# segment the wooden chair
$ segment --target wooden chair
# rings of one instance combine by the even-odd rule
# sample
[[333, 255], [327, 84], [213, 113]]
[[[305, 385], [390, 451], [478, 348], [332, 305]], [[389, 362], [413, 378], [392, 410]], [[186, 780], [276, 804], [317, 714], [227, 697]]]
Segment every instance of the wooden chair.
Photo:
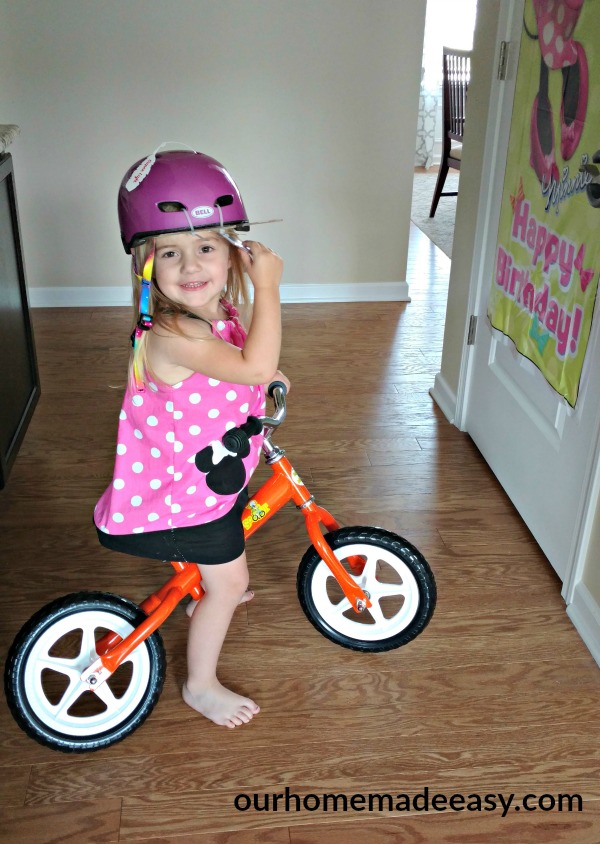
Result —
[[458, 191], [444, 192], [443, 188], [449, 169], [461, 170], [462, 144], [465, 121], [465, 112], [467, 92], [470, 79], [470, 67], [471, 51], [467, 51], [443, 47], [443, 101], [442, 105], [443, 125], [443, 145], [441, 162], [429, 216], [434, 217], [440, 196], [456, 196]]

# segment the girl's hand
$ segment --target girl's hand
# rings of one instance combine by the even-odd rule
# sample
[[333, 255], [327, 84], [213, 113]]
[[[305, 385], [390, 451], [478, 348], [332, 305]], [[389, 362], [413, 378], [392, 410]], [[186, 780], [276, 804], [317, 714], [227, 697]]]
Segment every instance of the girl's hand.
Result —
[[255, 241], [244, 241], [245, 250], [240, 250], [244, 267], [255, 289], [273, 289], [278, 287], [281, 279], [283, 268], [283, 262], [280, 256], [264, 245]]
[[266, 384], [264, 386], [265, 391], [268, 389], [269, 385], [275, 381], [279, 381], [285, 384], [288, 393], [290, 392], [291, 386], [289, 379], [279, 370], [276, 371]]

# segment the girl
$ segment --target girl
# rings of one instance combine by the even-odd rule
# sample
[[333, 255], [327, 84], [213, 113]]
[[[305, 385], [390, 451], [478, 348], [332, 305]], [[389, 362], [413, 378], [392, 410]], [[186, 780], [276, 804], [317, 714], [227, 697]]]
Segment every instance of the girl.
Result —
[[[259, 242], [237, 240], [236, 231], [250, 228], [238, 189], [222, 165], [204, 154], [187, 151], [158, 152], [138, 162], [124, 175], [119, 194], [119, 216], [124, 249], [133, 255], [134, 303], [136, 310], [130, 377], [121, 409], [113, 480], [95, 507], [94, 518], [100, 542], [108, 548], [144, 557], [195, 562], [200, 568], [205, 597], [192, 607], [188, 644], [188, 677], [182, 692], [186, 703], [216, 723], [231, 728], [248, 722], [260, 710], [256, 703], [223, 687], [217, 679], [217, 660], [236, 605], [250, 598], [241, 514], [247, 499], [247, 483], [260, 458], [262, 435], [251, 435], [249, 453], [231, 453], [220, 443], [225, 432], [264, 412], [264, 385], [283, 376], [277, 370], [281, 339], [279, 292], [282, 264], [280, 257]], [[254, 306], [247, 335], [234, 306], [247, 302], [245, 272], [254, 286]]]

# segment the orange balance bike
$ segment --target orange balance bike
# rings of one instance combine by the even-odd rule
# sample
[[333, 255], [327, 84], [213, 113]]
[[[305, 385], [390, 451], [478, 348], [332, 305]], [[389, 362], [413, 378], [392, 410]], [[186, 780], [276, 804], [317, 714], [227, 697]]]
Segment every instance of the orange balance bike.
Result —
[[[127, 737], [145, 721], [158, 701], [165, 678], [166, 656], [158, 628], [186, 595], [198, 601], [203, 594], [199, 569], [194, 563], [171, 562], [176, 574], [139, 606], [124, 597], [100, 592], [81, 592], [56, 599], [37, 612], [21, 629], [10, 648], [5, 669], [5, 689], [8, 704], [19, 726], [32, 738], [51, 748], [67, 752], [86, 752], [106, 747]], [[285, 388], [277, 383], [268, 390], [276, 406], [272, 417], [248, 420], [262, 425], [264, 457], [274, 473], [249, 501], [242, 515], [245, 537], [249, 537], [291, 500], [304, 516], [311, 544], [301, 560], [297, 575], [297, 595], [307, 617], [321, 634], [342, 647], [368, 652], [386, 651], [405, 645], [421, 633], [432, 617], [436, 600], [435, 580], [428, 564], [418, 550], [400, 536], [378, 527], [343, 527], [317, 503], [280, 448], [271, 443], [272, 432], [283, 422], [286, 413]], [[227, 448], [229, 437], [247, 439], [246, 425], [227, 432], [222, 441]]]

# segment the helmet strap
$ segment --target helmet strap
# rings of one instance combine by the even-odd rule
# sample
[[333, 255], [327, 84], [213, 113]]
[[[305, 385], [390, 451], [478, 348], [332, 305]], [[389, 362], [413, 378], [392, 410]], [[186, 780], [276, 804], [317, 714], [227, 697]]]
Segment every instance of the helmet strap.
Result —
[[139, 316], [134, 330], [131, 336], [131, 339], [134, 351], [133, 372], [137, 390], [141, 392], [145, 389], [142, 377], [137, 364], [135, 353], [138, 349], [140, 340], [144, 332], [150, 330], [153, 324], [153, 318], [149, 311], [149, 303], [155, 252], [155, 244], [153, 242], [147, 257], [145, 261], [143, 271], [141, 276], [135, 274], [141, 283], [141, 287], [139, 303]]

